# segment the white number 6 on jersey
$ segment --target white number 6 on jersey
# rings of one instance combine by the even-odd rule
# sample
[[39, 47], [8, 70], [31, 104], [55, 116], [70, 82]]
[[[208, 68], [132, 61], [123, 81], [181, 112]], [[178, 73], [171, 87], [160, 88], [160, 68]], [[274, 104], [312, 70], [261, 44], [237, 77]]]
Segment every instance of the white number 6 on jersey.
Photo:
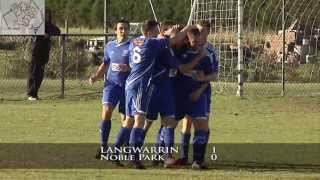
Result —
[[133, 50], [133, 58], [132, 56], [133, 60], [132, 58], [133, 63], [137, 64], [141, 62], [141, 54], [140, 56], [141, 49], [139, 47], [135, 47]]

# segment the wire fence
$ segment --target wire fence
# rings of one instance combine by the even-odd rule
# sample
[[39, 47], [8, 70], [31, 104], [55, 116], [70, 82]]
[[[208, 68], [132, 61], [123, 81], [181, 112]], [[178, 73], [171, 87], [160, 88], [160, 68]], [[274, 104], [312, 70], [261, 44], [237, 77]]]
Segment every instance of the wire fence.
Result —
[[[103, 40], [104, 34], [79, 34], [77, 35], [65, 35], [52, 37], [52, 46], [49, 63], [46, 65], [45, 74], [45, 78], [40, 90], [40, 97], [45, 98], [53, 98], [67, 96], [94, 95], [100, 95], [103, 84], [102, 80], [93, 86], [89, 85], [88, 78], [96, 69], [101, 62], [103, 54]], [[27, 73], [27, 69], [29, 58], [27, 58], [28, 50], [28, 42], [31, 37], [27, 36], [2, 36], [0, 46], [0, 99], [25, 99], [26, 95]], [[275, 62], [270, 62], [269, 57], [261, 55], [257, 56], [253, 50], [249, 56], [245, 51], [245, 69], [244, 73], [246, 78], [244, 84], [244, 93], [248, 96], [280, 96], [282, 88], [281, 79], [281, 63]], [[311, 96], [320, 95], [320, 68], [319, 63], [313, 63], [297, 64], [287, 63], [286, 67], [287, 81], [285, 85], [287, 96]], [[235, 95], [237, 91], [237, 78], [236, 61], [232, 63], [233, 71], [230, 66], [226, 68], [226, 64], [220, 62], [220, 73], [225, 73], [218, 82], [213, 83], [214, 89], [217, 93], [229, 95]], [[226, 55], [226, 51], [219, 55], [221, 61], [223, 61], [222, 57]], [[107, 35], [109, 40], [113, 39], [114, 35]], [[232, 78], [225, 78], [227, 73]]]
[[[45, 98], [64, 97], [64, 95], [76, 96], [86, 94], [96, 94], [100, 92], [103, 83], [100, 81], [93, 86], [89, 85], [87, 79], [96, 69], [101, 62], [103, 56], [104, 40], [105, 34], [83, 34], [81, 35], [64, 35], [52, 37], [52, 44], [49, 63], [45, 66], [45, 77], [39, 92], [41, 98]], [[28, 64], [30, 60], [29, 54], [30, 52], [30, 47], [29, 42], [31, 38], [30, 36], [1, 36], [0, 55], [0, 85], [1, 99], [20, 99], [26, 97], [27, 73]], [[114, 34], [105, 36], [110, 40], [114, 38]]]
[[189, 19], [189, 23], [196, 24], [204, 20], [211, 24], [210, 35], [209, 39], [215, 46], [220, 63], [219, 82], [216, 86], [216, 91], [228, 94], [238, 94], [241, 88], [245, 95], [253, 96], [309, 96], [320, 95], [320, 56], [319, 52], [320, 38], [320, 20], [318, 15], [320, 6], [319, 2], [315, 0], [272, 0], [268, 1], [254, 0], [193, 0], [192, 11]]
[[[208, 20], [211, 24], [211, 33], [208, 40], [214, 44], [220, 63], [219, 80], [212, 84], [216, 93], [228, 95], [236, 95], [239, 85], [239, 73], [243, 82], [244, 96], [320, 96], [320, 19], [318, 15], [320, 4], [313, 0], [296, 0], [283, 2], [254, 0], [250, 1], [226, 0], [196, 0], [192, 2], [199, 3], [192, 8], [191, 19], [195, 22], [199, 20]], [[52, 37], [52, 47], [49, 61], [45, 70], [45, 79], [40, 90], [40, 97], [45, 98], [86, 95], [99, 95], [103, 84], [102, 80], [93, 86], [89, 85], [87, 80], [101, 62], [104, 45], [104, 36], [109, 40], [116, 38], [113, 34], [65, 34]], [[28, 56], [30, 36], [0, 36], [0, 99], [25, 99], [26, 94]], [[243, 67], [239, 72], [239, 56]], [[241, 36], [239, 40], [239, 30], [241, 30]], [[242, 6], [239, 6], [238, 2], [242, 2]], [[240, 9], [243, 14], [239, 13]]]

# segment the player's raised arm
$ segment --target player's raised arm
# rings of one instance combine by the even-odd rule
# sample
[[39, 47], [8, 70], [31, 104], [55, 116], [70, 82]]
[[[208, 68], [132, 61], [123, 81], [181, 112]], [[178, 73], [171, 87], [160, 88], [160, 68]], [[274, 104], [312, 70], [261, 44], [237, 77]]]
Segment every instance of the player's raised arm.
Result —
[[[176, 47], [178, 44], [183, 42], [187, 36], [187, 33], [192, 29], [196, 29], [197, 27], [193, 25], [190, 25], [185, 27], [173, 37], [169, 39], [169, 46], [172, 47]], [[175, 26], [170, 30], [175, 31], [173, 30], [179, 27]]]

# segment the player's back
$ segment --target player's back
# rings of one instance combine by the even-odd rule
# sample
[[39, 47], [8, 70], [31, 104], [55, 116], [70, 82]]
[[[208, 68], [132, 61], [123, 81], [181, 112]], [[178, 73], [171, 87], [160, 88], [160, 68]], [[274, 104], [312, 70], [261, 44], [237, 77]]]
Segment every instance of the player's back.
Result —
[[156, 60], [157, 56], [160, 54], [163, 49], [167, 48], [168, 44], [168, 40], [166, 39], [148, 38], [142, 36], [132, 40], [129, 49], [130, 55], [129, 59], [129, 63], [131, 68], [131, 71], [127, 79], [126, 86], [126, 88], [131, 88], [135, 86], [138, 82], [145, 81], [145, 82], [149, 81], [152, 76], [152, 74]]
[[175, 71], [180, 63], [180, 62], [175, 55], [172, 49], [168, 48], [164, 48], [166, 49], [163, 49], [159, 55], [160, 56], [157, 56], [153, 72], [151, 82], [154, 84], [158, 85], [165, 84], [171, 81], [172, 78], [171, 77], [175, 75], [173, 74], [172, 73], [174, 69]]

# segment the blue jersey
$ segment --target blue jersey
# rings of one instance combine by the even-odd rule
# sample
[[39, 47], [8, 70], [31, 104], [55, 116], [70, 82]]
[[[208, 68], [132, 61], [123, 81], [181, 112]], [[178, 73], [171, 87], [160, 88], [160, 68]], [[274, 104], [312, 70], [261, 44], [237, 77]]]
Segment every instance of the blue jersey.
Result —
[[[208, 56], [210, 58], [211, 66], [213, 70], [213, 72], [218, 73], [219, 71], [219, 62], [216, 55], [214, 48], [212, 44], [207, 42], [203, 47], [207, 50]], [[207, 104], [208, 102], [207, 107], [208, 105], [207, 110], [208, 110], [207, 114], [209, 114], [211, 110], [211, 93], [212, 95], [211, 85], [210, 88], [209, 86], [205, 92], [207, 96]]]
[[124, 65], [127, 66], [129, 65], [129, 48], [130, 42], [128, 41], [121, 43], [117, 43], [116, 39], [115, 41], [108, 42], [105, 48], [104, 57], [104, 63], [109, 65], [108, 71], [106, 73], [106, 81], [112, 82], [122, 87], [125, 85], [125, 82], [129, 73], [130, 72], [126, 72], [123, 68]]
[[[207, 42], [207, 43], [202, 47], [206, 49], [208, 56], [210, 59], [211, 69], [212, 67], [213, 73], [218, 73], [219, 71], [219, 62], [216, 55], [215, 50], [212, 44]], [[211, 95], [211, 88], [208, 88], [208, 91], [210, 97]]]
[[135, 87], [135, 84], [137, 84], [142, 81], [146, 81], [151, 79], [154, 68], [157, 56], [165, 49], [168, 48], [168, 44], [169, 40], [168, 39], [146, 38], [142, 36], [141, 37], [134, 39], [130, 44], [129, 50], [130, 52], [129, 62], [131, 69], [131, 71], [127, 79], [126, 84], [126, 88], [131, 88]]
[[[211, 74], [214, 70], [211, 65], [211, 61], [209, 57], [207, 55], [190, 73], [183, 73], [182, 75], [180, 72], [176, 79], [176, 83], [183, 87], [183, 88], [186, 92], [190, 93], [199, 88], [202, 84], [202, 82], [196, 81], [192, 78], [195, 73], [204, 72], [205, 75]], [[185, 52], [180, 55], [180, 60], [182, 64], [186, 64], [189, 63], [195, 59], [198, 55], [198, 53], [190, 49], [187, 49]]]
[[151, 82], [151, 86], [154, 90], [152, 93], [148, 109], [147, 116], [148, 120], [156, 120], [159, 113], [162, 118], [174, 117], [175, 113], [174, 91], [173, 87], [172, 78], [172, 72], [176, 71], [177, 67], [180, 63], [174, 55], [173, 50], [166, 48], [160, 54], [157, 58], [152, 77]]
[[218, 73], [219, 69], [219, 63], [217, 59], [216, 53], [213, 45], [212, 44], [207, 42], [203, 47], [207, 50], [208, 57], [210, 58], [211, 68], [212, 66], [213, 72], [214, 72]]
[[154, 84], [166, 83], [164, 82], [169, 81], [170, 81], [170, 78], [174, 76], [177, 68], [180, 64], [180, 62], [176, 56], [174, 54], [173, 50], [169, 48], [165, 48], [157, 58], [156, 61], [152, 76], [152, 80], [150, 81]]

